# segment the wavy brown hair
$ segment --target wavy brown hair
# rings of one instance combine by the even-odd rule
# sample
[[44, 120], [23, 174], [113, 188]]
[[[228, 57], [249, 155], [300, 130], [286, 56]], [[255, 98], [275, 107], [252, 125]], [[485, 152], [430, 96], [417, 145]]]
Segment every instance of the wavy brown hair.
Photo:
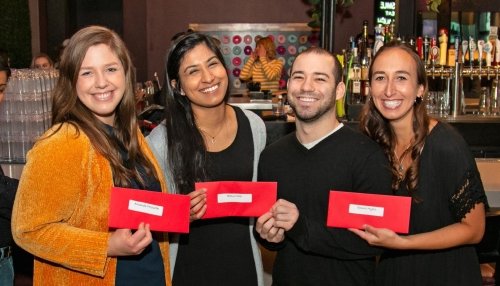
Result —
[[[141, 184], [145, 185], [136, 167], [143, 166], [146, 174], [158, 178], [152, 164], [141, 152], [138, 140], [138, 125], [136, 117], [134, 92], [133, 84], [135, 77], [134, 68], [125, 44], [117, 34], [108, 28], [97, 26], [90, 26], [80, 30], [72, 36], [62, 55], [59, 68], [60, 76], [53, 92], [52, 109], [52, 124], [68, 123], [74, 126], [79, 131], [83, 131], [89, 138], [94, 148], [110, 162], [113, 174], [114, 184], [120, 186], [130, 186], [131, 179], [135, 179]], [[80, 68], [89, 47], [105, 43], [115, 53], [123, 66], [125, 74], [125, 91], [122, 99], [116, 108], [113, 130], [111, 135], [106, 131], [106, 127], [78, 98], [76, 88]], [[119, 152], [120, 148], [124, 148], [128, 155], [128, 169], [125, 165]], [[61, 124], [55, 131], [59, 131]]]
[[[398, 168], [399, 163], [395, 155], [396, 140], [396, 136], [393, 129], [388, 120], [383, 117], [374, 105], [373, 100], [368, 100], [364, 107], [361, 114], [360, 125], [361, 131], [370, 137], [382, 147], [392, 166], [392, 187], [394, 191], [398, 190], [402, 181]], [[416, 100], [414, 104], [413, 113], [413, 127], [414, 137], [411, 145], [401, 156], [405, 156], [408, 152], [411, 154], [412, 162], [410, 166], [406, 171], [404, 175], [407, 188], [411, 195], [417, 189], [418, 183], [418, 168], [422, 149], [429, 131], [429, 120], [425, 105], [421, 100]], [[407, 44], [398, 41], [394, 41], [385, 45], [378, 51], [373, 60], [369, 70], [369, 75], [370, 83], [372, 80], [373, 66], [380, 54], [389, 53], [397, 49], [401, 50], [409, 54], [415, 63], [417, 78], [417, 84], [424, 87], [424, 95], [426, 95], [428, 86], [425, 66], [414, 49]]]

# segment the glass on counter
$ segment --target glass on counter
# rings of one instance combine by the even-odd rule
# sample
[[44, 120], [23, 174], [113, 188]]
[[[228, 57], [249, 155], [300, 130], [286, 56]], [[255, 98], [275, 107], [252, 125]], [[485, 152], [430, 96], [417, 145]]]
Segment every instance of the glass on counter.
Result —
[[58, 77], [58, 70], [21, 69], [13, 71], [5, 92], [5, 99], [0, 106], [0, 162], [5, 162], [24, 163], [28, 151], [33, 145], [37, 138], [44, 133], [51, 123], [51, 93]]

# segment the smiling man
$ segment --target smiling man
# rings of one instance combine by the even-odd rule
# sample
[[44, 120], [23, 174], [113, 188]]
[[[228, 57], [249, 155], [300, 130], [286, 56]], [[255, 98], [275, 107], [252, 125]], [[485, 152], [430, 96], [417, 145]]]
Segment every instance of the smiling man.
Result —
[[278, 251], [273, 271], [273, 282], [278, 285], [371, 285], [374, 279], [375, 257], [380, 252], [346, 230], [326, 227], [329, 190], [387, 194], [391, 192], [391, 177], [387, 160], [378, 145], [362, 134], [345, 126], [335, 117], [335, 100], [344, 96], [345, 86], [341, 81], [342, 73], [340, 64], [334, 55], [320, 48], [312, 47], [301, 53], [293, 64], [288, 85], [288, 100], [296, 115], [296, 132], [289, 134], [270, 146], [262, 153], [259, 165], [259, 181], [278, 181], [278, 200], [269, 212], [258, 218], [256, 229], [264, 246]]

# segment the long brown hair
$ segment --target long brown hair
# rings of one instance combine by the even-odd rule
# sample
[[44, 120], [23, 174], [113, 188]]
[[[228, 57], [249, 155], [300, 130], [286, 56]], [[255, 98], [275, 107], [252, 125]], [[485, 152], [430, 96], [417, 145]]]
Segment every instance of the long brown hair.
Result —
[[[94, 148], [110, 162], [113, 173], [114, 184], [121, 186], [129, 186], [132, 178], [136, 178], [141, 184], [145, 184], [135, 166], [143, 165], [147, 175], [151, 175], [158, 178], [151, 163], [140, 150], [138, 139], [138, 126], [136, 116], [133, 83], [135, 78], [134, 69], [127, 48], [119, 36], [111, 30], [101, 26], [90, 26], [80, 30], [72, 36], [63, 52], [59, 68], [60, 76], [53, 92], [52, 124], [68, 123], [73, 125], [78, 131], [82, 130], [89, 138]], [[122, 99], [116, 108], [113, 135], [109, 135], [104, 124], [98, 120], [88, 108], [79, 100], [76, 90], [76, 85], [80, 68], [89, 47], [105, 43], [113, 51], [121, 62], [125, 72], [125, 91]], [[121, 146], [127, 151], [130, 169], [126, 169], [119, 151]], [[57, 133], [61, 126], [56, 129]]]
[[[398, 168], [399, 163], [394, 153], [396, 145], [396, 136], [393, 129], [388, 120], [383, 117], [374, 105], [373, 100], [369, 100], [363, 108], [360, 125], [361, 131], [366, 134], [374, 140], [382, 147], [392, 166], [393, 181], [392, 186], [394, 191], [398, 190], [402, 181]], [[414, 104], [413, 113], [413, 127], [414, 137], [410, 146], [407, 151], [411, 154], [412, 162], [405, 174], [407, 188], [411, 195], [416, 189], [418, 185], [418, 168], [420, 160], [420, 156], [429, 130], [429, 118], [427, 114], [426, 108], [421, 99], [417, 99]], [[380, 54], [385, 53], [389, 53], [395, 49], [399, 49], [409, 54], [415, 63], [417, 78], [417, 84], [424, 87], [424, 97], [427, 93], [428, 84], [424, 65], [415, 50], [410, 46], [395, 40], [385, 45], [378, 51], [373, 60], [369, 70], [369, 79], [372, 80], [373, 66]]]

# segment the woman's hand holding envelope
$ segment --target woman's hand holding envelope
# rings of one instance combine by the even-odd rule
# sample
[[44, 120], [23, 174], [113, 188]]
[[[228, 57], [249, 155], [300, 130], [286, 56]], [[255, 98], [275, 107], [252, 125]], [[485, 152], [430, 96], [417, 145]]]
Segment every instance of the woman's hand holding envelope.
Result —
[[111, 257], [137, 255], [141, 253], [152, 241], [152, 235], [150, 229], [149, 224], [140, 223], [139, 227], [134, 233], [129, 229], [118, 229], [112, 232], [108, 240], [108, 246], [107, 255]]
[[206, 201], [207, 203], [206, 189], [202, 188], [194, 191], [188, 194], [190, 198], [190, 220], [191, 222], [195, 220], [201, 219], [205, 213], [207, 209], [207, 206]]
[[390, 229], [373, 227], [369, 225], [363, 225], [364, 230], [349, 228], [350, 231], [353, 232], [365, 240], [371, 245], [376, 246], [385, 247], [393, 249], [404, 249], [405, 242], [406, 238], [399, 235]]

